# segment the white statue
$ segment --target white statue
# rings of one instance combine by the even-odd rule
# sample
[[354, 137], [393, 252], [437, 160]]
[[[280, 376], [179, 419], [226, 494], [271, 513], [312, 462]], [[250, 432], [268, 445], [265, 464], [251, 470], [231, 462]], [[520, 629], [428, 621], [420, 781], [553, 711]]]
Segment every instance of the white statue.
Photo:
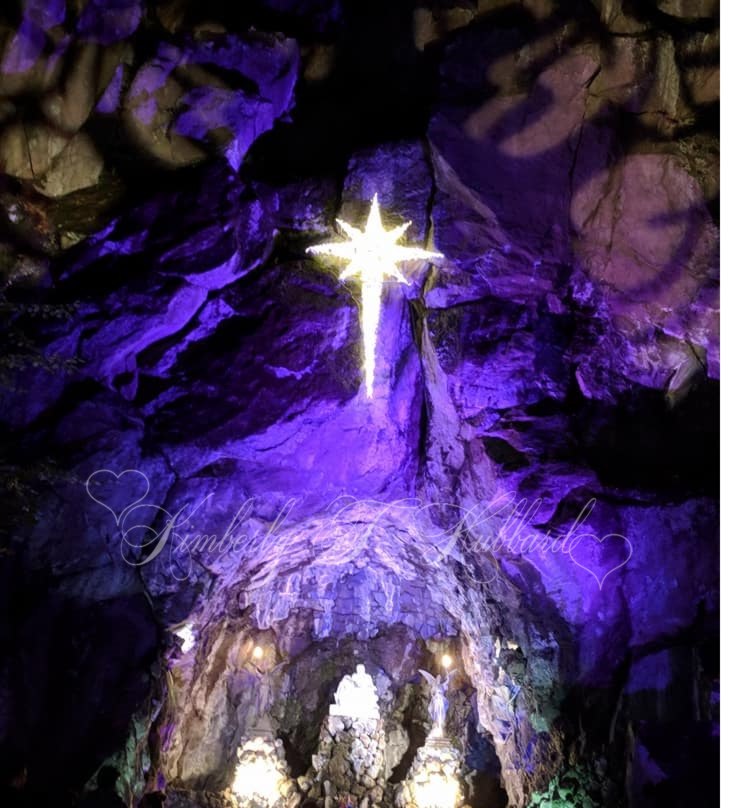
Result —
[[449, 704], [446, 694], [451, 677], [454, 671], [451, 671], [447, 674], [435, 677], [420, 668], [419, 671], [429, 684], [431, 693], [429, 705], [429, 715], [433, 723], [433, 727], [430, 734], [433, 737], [440, 738], [444, 737], [444, 728]]
[[335, 704], [331, 705], [329, 711], [332, 716], [344, 716], [354, 718], [370, 718], [379, 719], [379, 715], [377, 691], [373, 679], [366, 671], [364, 665], [358, 664], [354, 674], [344, 676], [337, 688], [335, 695]]

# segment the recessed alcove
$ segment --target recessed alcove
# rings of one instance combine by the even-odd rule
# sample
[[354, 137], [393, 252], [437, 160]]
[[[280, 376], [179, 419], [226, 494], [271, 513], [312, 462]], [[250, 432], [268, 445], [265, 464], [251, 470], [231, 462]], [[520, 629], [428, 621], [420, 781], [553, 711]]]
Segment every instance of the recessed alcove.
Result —
[[[169, 730], [159, 765], [168, 773], [170, 788], [193, 791], [222, 791], [230, 786], [236, 766], [236, 740], [266, 732], [282, 741], [285, 760], [292, 779], [306, 778], [318, 750], [321, 732], [340, 681], [362, 664], [375, 683], [386, 745], [384, 774], [389, 802], [407, 776], [433, 725], [429, 713], [429, 686], [420, 671], [442, 672], [446, 661], [453, 670], [448, 693], [449, 706], [445, 734], [457, 744], [464, 768], [459, 774], [468, 783], [470, 804], [485, 804], [497, 794], [506, 805], [498, 757], [488, 727], [479, 712], [478, 687], [484, 692], [493, 684], [497, 659], [485, 660], [485, 670], [469, 648], [470, 639], [462, 634], [457, 589], [460, 585], [447, 563], [431, 569], [421, 547], [401, 541], [409, 528], [403, 519], [379, 528], [381, 560], [366, 546], [358, 554], [347, 554], [345, 546], [335, 559], [329, 556], [325, 537], [343, 525], [293, 528], [281, 538], [289, 553], [263, 559], [254, 579], [264, 583], [247, 588], [244, 581], [219, 590], [188, 618], [196, 644], [186, 650], [174, 639], [169, 657], [175, 696], [163, 719]], [[188, 739], [209, 736], [212, 722], [217, 740], [202, 751]], [[293, 562], [307, 546], [307, 567]]]

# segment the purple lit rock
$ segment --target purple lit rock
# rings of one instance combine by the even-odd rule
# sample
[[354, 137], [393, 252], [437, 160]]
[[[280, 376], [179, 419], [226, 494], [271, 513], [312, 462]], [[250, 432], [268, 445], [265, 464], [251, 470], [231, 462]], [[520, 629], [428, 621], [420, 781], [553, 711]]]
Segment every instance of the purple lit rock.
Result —
[[105, 0], [89, 0], [82, 11], [77, 24], [77, 31], [81, 39], [105, 45], [109, 45], [128, 38], [135, 32], [141, 20], [143, 5], [141, 0], [114, 0], [110, 3]]
[[[238, 739], [265, 716], [307, 765], [338, 679], [362, 660], [379, 683], [386, 729], [399, 756], [428, 723], [427, 700], [415, 677], [447, 652], [456, 660], [449, 733], [475, 765], [491, 765], [502, 796], [471, 803], [525, 805], [578, 756], [600, 780], [603, 802], [645, 807], [644, 793], [672, 785], [688, 748], [711, 749], [717, 698], [712, 645], [718, 600], [716, 475], [717, 273], [713, 136], [705, 131], [716, 103], [709, 22], [685, 29], [683, 4], [663, 4], [681, 17], [636, 19], [611, 6], [563, 18], [543, 3], [443, 11], [403, 16], [402, 51], [417, 71], [423, 106], [403, 116], [380, 86], [376, 106], [361, 89], [378, 55], [367, 42], [365, 64], [334, 42], [307, 41], [313, 30], [352, 32], [331, 3], [304, 3], [313, 16], [302, 21], [292, 3], [256, 3], [256, 15], [289, 22], [307, 48], [331, 48], [330, 76], [294, 97], [299, 44], [278, 35], [227, 31], [217, 20], [191, 31], [188, 5], [154, 10], [134, 33], [136, 3], [117, 3], [102, 21], [99, 2], [85, 5], [84, 44], [74, 39], [62, 86], [49, 90], [38, 42], [54, 53], [72, 33], [48, 32], [26, 45], [32, 74], [0, 76], [10, 98], [1, 151], [14, 175], [43, 187], [60, 171], [59, 192], [75, 184], [57, 158], [104, 126], [123, 126], [134, 171], [110, 147], [113, 167], [133, 180], [119, 208], [83, 242], [54, 259], [42, 286], [45, 301], [76, 304], [66, 317], [30, 317], [29, 334], [48, 356], [82, 361], [66, 374], [25, 366], [14, 392], [1, 392], [8, 449], [25, 458], [52, 454], [71, 475], [43, 489], [38, 524], [22, 532], [9, 580], [20, 590], [29, 582], [121, 635], [118, 649], [100, 640], [98, 665], [71, 659], [73, 676], [97, 676], [114, 695], [114, 750], [140, 784], [165, 776], [172, 793], [220, 792], [231, 784]], [[306, 246], [339, 238], [338, 217], [360, 225], [377, 191], [387, 226], [413, 221], [402, 242], [438, 249], [445, 258], [404, 268], [411, 285], [388, 284], [383, 296], [373, 400], [364, 397], [358, 283], [338, 281], [341, 266], [308, 256]], [[83, 619], [63, 623], [53, 609], [20, 620], [14, 653], [59, 671], [47, 627], [66, 627], [84, 650]], [[29, 739], [66, 726], [44, 668], [32, 674], [24, 699], [38, 708], [15, 721]], [[66, 208], [12, 191], [0, 198], [15, 236], [30, 228], [37, 244], [46, 219]], [[44, 175], [33, 176], [19, 118], [21, 79], [41, 88], [31, 156]], [[88, 689], [74, 706], [89, 746], [100, 737], [97, 691]], [[318, 116], [331, 113], [338, 149], [315, 148]], [[340, 112], [341, 93], [356, 95], [369, 119], [361, 128]], [[155, 544], [175, 513], [186, 520], [154, 558]], [[174, 632], [181, 622], [191, 624], [197, 641], [184, 653]], [[81, 783], [102, 760], [84, 747], [82, 772], [68, 779]], [[216, 546], [233, 524], [242, 542], [221, 551]], [[15, 270], [30, 258], [14, 248], [1, 253]], [[101, 45], [128, 29], [125, 48]], [[140, 682], [150, 707], [137, 714]], [[105, 67], [90, 80], [96, 53]]]
[[48, 89], [57, 79], [62, 68], [62, 60], [68, 49], [71, 39], [67, 36], [55, 37], [48, 54], [43, 53], [46, 39], [44, 31], [31, 22], [23, 21], [8, 43], [0, 63], [0, 87], [4, 94], [12, 96], [26, 92], [41, 92]]
[[[717, 328], [714, 303], [700, 313], [691, 301], [698, 295], [709, 301], [716, 295], [718, 233], [704, 201], [702, 188], [675, 155], [634, 154], [611, 161], [616, 138], [587, 91], [595, 75], [605, 82], [594, 60], [584, 54], [552, 55], [550, 65], [541, 72], [529, 93], [524, 94], [509, 83], [514, 79], [497, 55], [485, 69], [495, 90], [478, 109], [452, 104], [433, 118], [430, 133], [439, 185], [434, 207], [434, 243], [448, 258], [427, 296], [430, 305], [439, 307], [488, 295], [532, 303], [543, 301], [555, 315], [566, 314], [566, 300], [601, 319], [601, 327], [585, 322], [597, 346], [590, 363], [579, 364], [576, 375], [584, 395], [610, 400], [636, 382], [681, 396], [703, 368], [717, 366]], [[470, 51], [473, 41], [483, 42], [484, 36], [467, 30], [449, 53], [443, 69], [448, 88], [471, 84], [478, 88], [484, 79], [471, 72], [477, 54]], [[628, 339], [627, 351], [614, 350], [620, 340]], [[563, 99], [563, 104], [546, 105], [546, 99]]]
[[361, 219], [364, 211], [368, 209], [373, 196], [377, 194], [385, 227], [389, 228], [408, 220], [412, 223], [402, 238], [401, 243], [422, 245], [429, 231], [428, 203], [433, 183], [433, 179], [424, 145], [415, 141], [381, 145], [373, 149], [353, 155], [348, 166], [348, 173], [343, 190], [344, 204], [339, 216], [347, 221], [353, 218]]
[[28, 0], [24, 5], [23, 14], [20, 24], [8, 44], [0, 64], [7, 83], [12, 88], [24, 80], [27, 85], [33, 73], [34, 83], [42, 81], [50, 81], [52, 68], [57, 62], [58, 52], [46, 60], [42, 55], [47, 42], [47, 30], [63, 23], [65, 15], [65, 2], [61, 0], [52, 0], [48, 3], [36, 0]]
[[32, 22], [38, 27], [46, 30], [63, 23], [66, 15], [66, 3], [62, 0], [27, 0], [23, 3], [24, 9], [24, 18]]
[[111, 114], [117, 112], [120, 108], [122, 88], [124, 79], [125, 71], [124, 65], [120, 64], [115, 69], [113, 76], [103, 93], [96, 106], [96, 111], [102, 114]]
[[[250, 35], [248, 39], [226, 35], [213, 35], [212, 39], [192, 42], [182, 47], [163, 45], [153, 60], [146, 62], [135, 75], [125, 101], [125, 121], [140, 144], [158, 159], [173, 165], [179, 165], [200, 160], [206, 154], [202, 147], [220, 145], [227, 160], [233, 169], [238, 169], [250, 145], [292, 106], [298, 67], [298, 48], [293, 40], [274, 36]], [[252, 91], [220, 87], [206, 72], [206, 64], [237, 72], [242, 83], [252, 83]], [[177, 75], [186, 79], [183, 85]]]
[[[630, 347], [623, 355], [621, 372], [630, 379], [654, 387], [680, 388], [694, 373], [704, 373], [702, 361], [695, 361], [699, 353], [711, 367], [717, 367], [719, 322], [711, 317], [714, 307], [698, 320], [692, 301], [699, 295], [717, 294], [719, 234], [705, 205], [700, 187], [674, 157], [658, 155], [631, 155], [624, 163], [596, 176], [574, 195], [571, 215], [578, 235], [576, 245], [584, 276], [576, 276], [576, 292], [583, 300], [590, 295], [604, 307], [614, 329], [626, 333]], [[579, 368], [582, 384], [589, 386], [590, 369]], [[605, 364], [610, 364], [613, 357], [606, 356]]]
[[83, 43], [75, 47], [73, 56], [66, 68], [62, 84], [45, 95], [41, 103], [42, 110], [47, 120], [63, 132], [74, 133], [85, 124], [98, 98], [113, 78], [115, 71], [121, 67], [120, 60], [128, 57], [132, 48], [123, 46], [101, 50], [97, 44]]

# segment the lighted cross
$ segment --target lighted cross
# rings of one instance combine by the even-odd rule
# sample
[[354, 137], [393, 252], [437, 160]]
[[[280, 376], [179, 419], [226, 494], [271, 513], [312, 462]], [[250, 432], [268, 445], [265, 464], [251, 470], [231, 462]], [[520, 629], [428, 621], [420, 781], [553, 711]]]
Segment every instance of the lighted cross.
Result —
[[383, 281], [389, 276], [406, 285], [410, 283], [397, 266], [401, 262], [439, 258], [444, 257], [439, 253], [419, 248], [396, 244], [412, 222], [406, 222], [391, 230], [385, 230], [381, 217], [377, 194], [373, 197], [365, 229], [361, 230], [344, 221], [338, 219], [337, 224], [351, 240], [326, 243], [309, 247], [306, 252], [331, 256], [337, 259], [345, 260], [350, 263], [339, 276], [342, 281], [359, 274], [362, 287], [362, 326], [364, 353], [364, 366], [367, 397], [372, 399], [375, 367], [375, 350], [380, 314]]

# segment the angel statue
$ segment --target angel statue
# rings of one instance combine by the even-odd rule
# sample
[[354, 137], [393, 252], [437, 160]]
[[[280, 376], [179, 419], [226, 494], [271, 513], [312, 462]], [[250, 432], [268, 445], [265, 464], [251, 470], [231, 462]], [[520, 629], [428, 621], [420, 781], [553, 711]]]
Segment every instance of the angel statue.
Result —
[[451, 677], [454, 671], [435, 677], [425, 670], [419, 669], [419, 671], [430, 686], [431, 696], [429, 704], [429, 715], [433, 723], [433, 727], [430, 734], [434, 737], [440, 738], [444, 737], [444, 727], [449, 703], [446, 695]]

